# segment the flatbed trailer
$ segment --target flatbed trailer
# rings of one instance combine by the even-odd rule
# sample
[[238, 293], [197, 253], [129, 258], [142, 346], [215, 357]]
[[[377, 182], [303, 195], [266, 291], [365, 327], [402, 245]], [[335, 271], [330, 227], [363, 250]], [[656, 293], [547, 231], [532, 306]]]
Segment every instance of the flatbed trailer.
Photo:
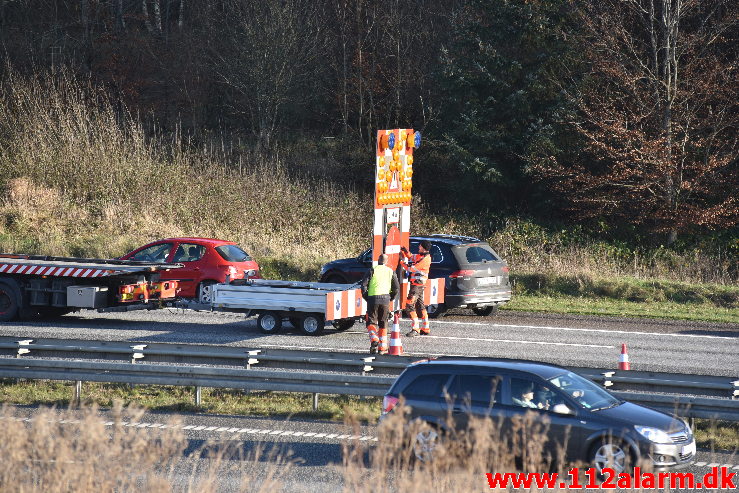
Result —
[[177, 294], [177, 281], [160, 281], [159, 276], [160, 271], [181, 268], [182, 264], [168, 264], [111, 259], [96, 259], [15, 254], [0, 254], [0, 322], [36, 315], [47, 316], [57, 316], [84, 308], [102, 311], [125, 311], [131, 309], [159, 308], [164, 302], [173, 301]]
[[321, 335], [329, 322], [338, 330], [347, 330], [358, 320], [363, 319], [366, 312], [366, 303], [362, 297], [358, 285], [254, 279], [248, 279], [213, 285], [212, 310], [240, 312], [250, 315], [258, 315], [257, 323], [260, 331], [269, 334], [278, 333], [282, 328], [284, 319], [288, 321], [306, 335]]
[[[363, 321], [367, 311], [367, 305], [357, 284], [345, 284], [254, 279], [247, 279], [214, 285], [212, 309], [218, 311], [242, 312], [248, 315], [258, 315], [258, 329], [264, 333], [271, 334], [277, 333], [281, 330], [284, 320], [289, 320], [292, 325], [306, 335], [320, 335], [329, 323], [338, 330], [347, 330], [357, 321]], [[444, 278], [428, 280], [428, 288], [425, 292], [425, 302], [429, 304], [443, 298]], [[393, 310], [398, 310], [400, 306], [398, 299]]]

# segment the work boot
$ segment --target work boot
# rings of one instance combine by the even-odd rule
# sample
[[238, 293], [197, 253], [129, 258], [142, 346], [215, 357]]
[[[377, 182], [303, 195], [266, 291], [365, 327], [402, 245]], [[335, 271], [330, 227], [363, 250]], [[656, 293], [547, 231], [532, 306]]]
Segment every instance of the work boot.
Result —
[[376, 354], [378, 351], [378, 341], [372, 341], [370, 347], [369, 353], [372, 354]]
[[404, 335], [407, 337], [416, 337], [420, 335], [419, 331], [411, 330], [409, 332]]
[[430, 331], [428, 331], [422, 332], [424, 331], [420, 332], [421, 337], [422, 336], [425, 336], [430, 335]]

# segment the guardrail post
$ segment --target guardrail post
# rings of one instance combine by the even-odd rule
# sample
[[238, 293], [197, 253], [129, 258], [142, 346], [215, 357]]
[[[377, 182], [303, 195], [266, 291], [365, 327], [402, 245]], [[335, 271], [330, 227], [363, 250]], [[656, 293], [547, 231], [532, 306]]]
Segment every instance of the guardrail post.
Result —
[[200, 406], [202, 401], [202, 391], [201, 393], [202, 388], [200, 386], [196, 386], [195, 391], [195, 404], [196, 406]]
[[75, 383], [74, 395], [73, 400], [73, 405], [78, 408], [81, 404], [81, 403], [82, 381], [77, 380]]
[[319, 394], [317, 393], [313, 393], [313, 410], [316, 411], [318, 410], [319, 396]]

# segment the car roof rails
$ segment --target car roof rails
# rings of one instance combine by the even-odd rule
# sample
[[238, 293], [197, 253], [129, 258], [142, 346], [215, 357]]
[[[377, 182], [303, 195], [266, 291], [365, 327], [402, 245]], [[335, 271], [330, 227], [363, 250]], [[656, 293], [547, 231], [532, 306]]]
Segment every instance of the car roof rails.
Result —
[[478, 238], [470, 236], [461, 235], [441, 234], [433, 234], [428, 237], [435, 238], [442, 238], [453, 239], [462, 241], [477, 242], [481, 242], [482, 240]]

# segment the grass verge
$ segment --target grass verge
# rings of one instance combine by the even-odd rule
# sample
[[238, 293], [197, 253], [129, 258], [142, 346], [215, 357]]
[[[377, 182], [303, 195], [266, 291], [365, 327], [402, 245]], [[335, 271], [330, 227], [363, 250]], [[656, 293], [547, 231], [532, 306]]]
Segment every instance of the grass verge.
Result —
[[[377, 398], [363, 398], [351, 396], [320, 395], [318, 411], [312, 410], [312, 394], [262, 391], [245, 392], [241, 390], [202, 388], [200, 407], [194, 404], [194, 387], [160, 386], [149, 386], [84, 382], [82, 394], [83, 404], [111, 407], [118, 401], [126, 406], [133, 405], [153, 411], [165, 411], [275, 417], [285, 418], [296, 417], [342, 421], [349, 412], [361, 422], [375, 423], [380, 413], [381, 400]], [[14, 379], [0, 380], [0, 401], [8, 404], [57, 406], [62, 408], [70, 406], [73, 393], [73, 384], [68, 382], [44, 381], [21, 381], [16, 383]]]
[[[180, 412], [271, 417], [284, 419], [297, 417], [338, 421], [350, 419], [363, 423], [373, 424], [377, 422], [380, 413], [381, 399], [350, 396], [320, 395], [318, 411], [312, 410], [312, 394], [259, 391], [245, 393], [240, 390], [203, 388], [201, 406], [194, 405], [194, 388], [169, 386], [135, 386], [86, 382], [83, 386], [83, 405], [113, 408], [117, 405], [134, 406], [152, 411]], [[43, 381], [16, 381], [12, 379], [0, 380], [0, 401], [6, 404], [54, 406], [65, 408], [70, 406], [74, 385], [69, 382]], [[737, 452], [739, 447], [739, 423], [699, 419], [695, 426], [696, 440], [699, 448]]]
[[713, 284], [694, 284], [682, 282], [659, 280], [643, 280], [627, 277], [600, 279], [585, 275], [562, 275], [525, 273], [512, 276], [514, 291], [512, 301], [504, 307], [510, 310], [517, 310], [598, 315], [680, 319], [732, 323], [739, 323], [739, 287]]

